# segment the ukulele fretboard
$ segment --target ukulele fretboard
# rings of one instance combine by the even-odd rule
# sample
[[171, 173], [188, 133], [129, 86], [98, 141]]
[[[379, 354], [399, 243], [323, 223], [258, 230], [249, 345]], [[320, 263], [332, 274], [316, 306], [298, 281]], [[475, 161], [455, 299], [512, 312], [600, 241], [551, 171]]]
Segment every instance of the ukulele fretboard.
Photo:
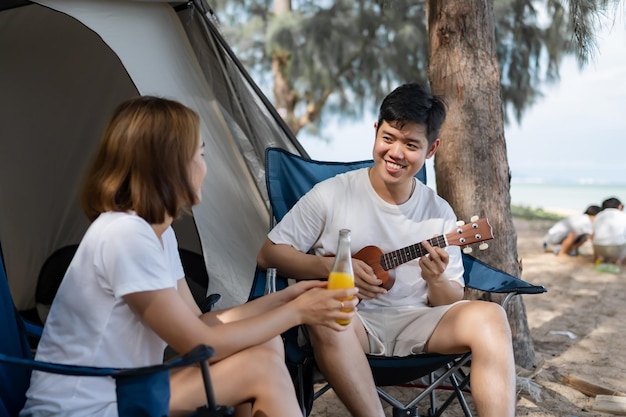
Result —
[[[402, 264], [418, 258], [424, 256], [427, 252], [421, 243], [417, 243], [382, 255], [380, 264], [384, 270], [388, 271], [397, 267]], [[447, 246], [446, 238], [443, 234], [427, 240], [430, 245], [443, 248]]]

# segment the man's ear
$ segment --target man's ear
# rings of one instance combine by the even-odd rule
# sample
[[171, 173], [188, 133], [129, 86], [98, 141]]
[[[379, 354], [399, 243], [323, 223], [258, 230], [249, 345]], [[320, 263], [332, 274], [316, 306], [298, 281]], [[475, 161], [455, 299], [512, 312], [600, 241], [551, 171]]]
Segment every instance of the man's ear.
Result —
[[440, 144], [440, 139], [438, 138], [431, 144], [429, 149], [426, 155], [426, 159], [429, 159], [434, 156]]

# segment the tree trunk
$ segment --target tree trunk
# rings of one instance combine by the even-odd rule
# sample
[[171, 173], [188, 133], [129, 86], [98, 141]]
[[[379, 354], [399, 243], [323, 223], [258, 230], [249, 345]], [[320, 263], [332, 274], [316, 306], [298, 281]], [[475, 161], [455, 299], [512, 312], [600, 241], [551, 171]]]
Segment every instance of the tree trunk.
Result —
[[[438, 193], [449, 202], [459, 217], [466, 220], [475, 215], [488, 218], [492, 226], [495, 239], [491, 242], [488, 250], [476, 255], [490, 264], [516, 276], [520, 276], [521, 271], [517, 259], [516, 235], [510, 209], [510, 174], [505, 145], [503, 106], [500, 94], [500, 75], [495, 49], [494, 17], [491, 0], [428, 0], [429, 76], [433, 92], [444, 97], [448, 107], [447, 117], [440, 135], [441, 144], [435, 159], [435, 172]], [[522, 298], [514, 297], [507, 310], [512, 331], [516, 363], [526, 369], [535, 366], [535, 355]]]
[[[289, 70], [292, 58], [290, 52], [286, 50], [275, 50], [272, 54], [272, 63], [273, 83], [274, 105], [278, 112], [285, 122], [290, 128], [294, 135], [299, 131], [301, 127], [295, 113], [295, 109], [297, 102], [297, 94], [291, 82], [289, 74]], [[291, 11], [291, 0], [275, 0], [273, 10], [275, 17]]]

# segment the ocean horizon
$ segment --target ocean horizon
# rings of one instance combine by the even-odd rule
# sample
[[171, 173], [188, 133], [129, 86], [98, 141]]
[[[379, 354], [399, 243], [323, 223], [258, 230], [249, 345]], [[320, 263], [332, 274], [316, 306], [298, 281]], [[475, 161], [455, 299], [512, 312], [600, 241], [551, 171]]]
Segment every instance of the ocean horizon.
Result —
[[590, 205], [601, 205], [602, 201], [610, 197], [616, 197], [622, 201], [626, 202], [626, 183], [616, 183], [587, 181], [569, 182], [546, 181], [538, 179], [512, 181], [510, 192], [512, 205], [527, 207], [566, 214], [582, 213]]

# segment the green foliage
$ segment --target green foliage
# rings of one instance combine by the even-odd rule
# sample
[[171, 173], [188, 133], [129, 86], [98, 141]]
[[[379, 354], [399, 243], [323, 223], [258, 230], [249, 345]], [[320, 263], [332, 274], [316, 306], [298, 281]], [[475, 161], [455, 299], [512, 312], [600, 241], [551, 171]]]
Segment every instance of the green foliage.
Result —
[[[428, 38], [426, 20], [426, 1], [420, 0], [291, 0], [291, 11], [277, 15], [272, 11], [273, 2], [269, 0], [216, 0], [212, 3], [222, 23], [222, 30], [242, 61], [261, 83], [270, 83], [272, 54], [283, 53], [290, 61], [286, 75], [296, 95], [300, 113], [313, 102], [323, 108], [323, 114], [353, 118], [361, 116], [365, 108], [374, 111], [383, 96], [400, 83], [413, 81], [426, 82], [428, 73]], [[564, 56], [575, 53], [582, 64], [594, 53], [594, 34], [599, 13], [608, 13], [610, 4], [617, 4], [619, 0], [493, 0], [497, 57], [500, 66], [503, 101], [519, 122], [525, 110], [541, 98], [541, 83], [558, 80], [560, 62]]]
[[541, 208], [533, 208], [525, 206], [511, 205], [511, 211], [512, 217], [516, 218], [520, 218], [530, 220], [548, 220], [556, 222], [564, 218], [564, 216], [557, 213], [550, 212], [545, 210]]
[[[256, 75], [271, 72], [271, 54], [288, 52], [290, 57], [289, 78], [302, 106], [312, 103], [323, 103], [325, 114], [340, 114], [344, 117], [359, 117], [367, 105], [372, 111], [389, 91], [400, 83], [410, 81], [426, 82], [428, 45], [423, 1], [407, 0], [382, 1], [370, 0], [338, 0], [334, 1], [292, 0], [292, 11], [275, 16], [268, 1], [256, 0], [242, 0], [234, 2], [221, 0], [214, 3], [216, 12], [222, 23], [222, 30], [239, 57], [249, 70]], [[262, 35], [256, 32], [260, 27], [264, 28]]]

